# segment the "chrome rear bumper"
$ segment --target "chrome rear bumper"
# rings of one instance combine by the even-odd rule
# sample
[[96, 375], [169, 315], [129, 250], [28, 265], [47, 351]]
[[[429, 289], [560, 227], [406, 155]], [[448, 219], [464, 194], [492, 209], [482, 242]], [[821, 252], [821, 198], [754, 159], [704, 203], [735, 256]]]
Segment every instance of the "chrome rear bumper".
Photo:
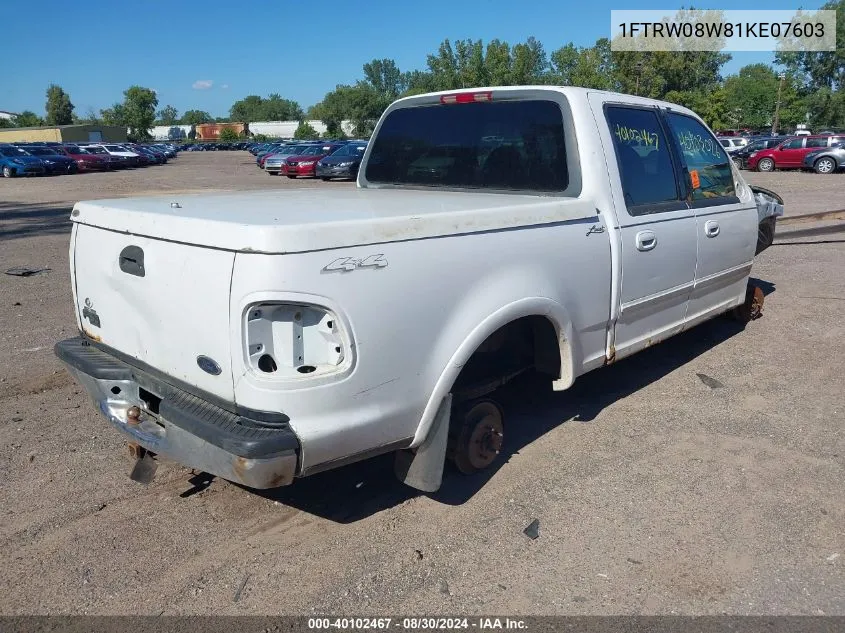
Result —
[[[147, 450], [185, 465], [252, 488], [265, 489], [291, 484], [297, 471], [299, 441], [283, 415], [261, 412], [229, 410], [162, 380], [159, 376], [125, 361], [81, 337], [62, 341], [55, 346], [56, 355], [67, 365], [74, 376], [86, 389], [97, 407], [115, 428]], [[131, 417], [126, 414], [134, 406], [140, 410], [140, 417]]]

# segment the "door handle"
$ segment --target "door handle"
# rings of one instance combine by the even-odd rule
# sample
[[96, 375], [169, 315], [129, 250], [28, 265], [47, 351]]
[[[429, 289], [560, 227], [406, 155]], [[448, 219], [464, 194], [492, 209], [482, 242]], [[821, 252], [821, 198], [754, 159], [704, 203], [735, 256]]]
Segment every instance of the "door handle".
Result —
[[714, 220], [710, 220], [705, 223], [705, 233], [707, 237], [712, 238], [718, 236], [720, 232], [720, 228], [718, 222]]
[[144, 251], [138, 246], [131, 245], [124, 248], [119, 255], [119, 268], [124, 272], [128, 274], [140, 277], [145, 277], [144, 260]]
[[636, 234], [636, 246], [639, 251], [649, 251], [655, 248], [657, 243], [656, 235], [653, 231], [645, 230], [646, 231], [641, 231]]

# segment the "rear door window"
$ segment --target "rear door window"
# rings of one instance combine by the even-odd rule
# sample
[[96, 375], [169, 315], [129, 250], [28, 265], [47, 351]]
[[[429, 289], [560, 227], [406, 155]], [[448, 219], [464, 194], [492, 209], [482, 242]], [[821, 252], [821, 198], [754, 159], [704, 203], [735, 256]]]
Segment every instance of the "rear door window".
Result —
[[537, 192], [565, 192], [570, 182], [567, 161], [567, 149], [561, 105], [549, 100], [521, 100], [499, 101], [417, 106], [396, 109], [386, 117], [374, 138], [365, 173], [366, 180], [374, 183]]
[[630, 215], [636, 215], [675, 210], [686, 206], [681, 199], [675, 169], [663, 126], [655, 109], [619, 106], [607, 106], [606, 116], [613, 142], [621, 177], [624, 197]]
[[805, 148], [826, 148], [828, 145], [828, 137], [822, 137], [820, 138], [807, 138]]
[[783, 144], [782, 149], [800, 149], [803, 147], [804, 139], [802, 138], [797, 138]]
[[[669, 112], [667, 118], [675, 144], [678, 149], [683, 164], [688, 174], [687, 183], [691, 190], [691, 197], [693, 202], [716, 199], [731, 198], [736, 202], [734, 181], [729, 158], [723, 148], [709, 130], [695, 118], [677, 113]], [[725, 203], [731, 202], [725, 199]]]

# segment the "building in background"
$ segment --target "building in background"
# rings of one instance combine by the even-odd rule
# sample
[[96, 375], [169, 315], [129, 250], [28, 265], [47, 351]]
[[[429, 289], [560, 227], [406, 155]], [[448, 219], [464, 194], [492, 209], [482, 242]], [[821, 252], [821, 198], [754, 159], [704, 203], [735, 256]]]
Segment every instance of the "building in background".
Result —
[[72, 125], [34, 127], [14, 128], [0, 128], [0, 143], [25, 142], [41, 141], [70, 143], [75, 142], [125, 142], [127, 138], [127, 129], [122, 126], [112, 126], [96, 124], [76, 124]]
[[18, 116], [18, 115], [19, 114], [6, 111], [4, 111], [0, 110], [0, 119], [11, 120]]

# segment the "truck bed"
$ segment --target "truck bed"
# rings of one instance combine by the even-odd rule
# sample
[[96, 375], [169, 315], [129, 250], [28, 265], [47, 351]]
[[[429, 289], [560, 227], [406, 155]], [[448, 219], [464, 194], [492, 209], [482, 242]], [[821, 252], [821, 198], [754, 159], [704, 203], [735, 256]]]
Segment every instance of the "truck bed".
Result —
[[233, 251], [267, 253], [289, 253], [477, 232], [560, 222], [595, 217], [595, 209], [574, 199], [536, 195], [415, 189], [354, 189], [323, 191], [305, 188], [288, 192], [273, 191], [204, 195], [175, 195], [79, 202], [74, 208], [72, 221], [119, 232]]

